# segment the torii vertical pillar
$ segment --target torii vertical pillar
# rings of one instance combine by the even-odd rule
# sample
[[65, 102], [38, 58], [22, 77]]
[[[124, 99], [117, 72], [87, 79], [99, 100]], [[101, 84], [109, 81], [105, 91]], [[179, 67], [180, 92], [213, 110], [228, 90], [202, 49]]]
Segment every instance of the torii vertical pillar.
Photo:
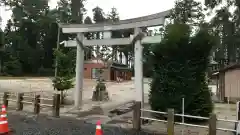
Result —
[[[143, 80], [143, 69], [142, 58], [143, 48], [141, 43], [141, 39], [136, 39], [135, 44], [134, 50], [135, 54], [134, 61], [134, 74], [135, 90], [137, 91], [136, 100], [137, 102], [141, 102], [141, 106], [143, 109], [144, 101], [144, 97]], [[141, 30], [139, 28], [135, 28], [134, 34], [135, 36], [134, 38], [140, 34]]]
[[83, 86], [84, 70], [84, 50], [82, 42], [83, 40], [83, 34], [78, 32], [77, 37], [80, 42], [80, 43], [77, 41], [76, 63], [76, 88], [74, 92], [73, 91], [74, 101], [74, 105], [76, 108], [80, 108], [82, 104], [83, 90]]

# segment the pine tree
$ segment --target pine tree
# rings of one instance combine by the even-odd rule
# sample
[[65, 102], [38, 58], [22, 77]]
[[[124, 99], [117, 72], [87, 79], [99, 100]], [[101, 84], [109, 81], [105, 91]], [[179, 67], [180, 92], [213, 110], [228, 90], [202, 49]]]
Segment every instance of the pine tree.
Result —
[[[113, 22], [118, 22], [120, 21], [119, 16], [119, 15], [116, 8], [111, 8], [111, 10], [109, 14], [107, 16], [107, 21], [111, 22], [115, 23]], [[123, 48], [123, 46], [112, 46], [112, 59], [113, 61], [117, 61], [117, 52], [119, 52], [120, 48]], [[112, 37], [110, 38], [120, 38], [122, 37], [122, 33], [121, 30], [114, 30], [116, 31], [112, 31], [111, 34], [113, 35], [111, 35]], [[122, 54], [122, 52], [119, 53]]]

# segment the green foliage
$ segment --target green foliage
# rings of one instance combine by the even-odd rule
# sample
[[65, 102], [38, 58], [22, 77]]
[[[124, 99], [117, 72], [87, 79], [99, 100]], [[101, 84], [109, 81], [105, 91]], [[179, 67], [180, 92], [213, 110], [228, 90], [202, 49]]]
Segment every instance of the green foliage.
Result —
[[[84, 49], [85, 53], [84, 60], [88, 60], [92, 58], [93, 54], [93, 50], [94, 50], [92, 46], [89, 46], [85, 47], [85, 51]], [[84, 36], [89, 40], [93, 39], [93, 35], [95, 34], [89, 32], [85, 32], [87, 33], [84, 33]], [[91, 18], [88, 16], [87, 16], [84, 21], [84, 24], [92, 24], [93, 23]]]
[[[213, 53], [213, 57], [216, 62], [221, 63], [222, 60], [226, 60], [230, 63], [234, 63], [239, 62], [240, 58], [240, 50], [239, 52], [240, 46], [240, 26], [239, 28], [240, 20], [240, 1], [238, 0], [229, 0], [225, 1], [221, 0], [205, 0], [205, 4], [208, 8], [209, 13], [211, 16], [211, 11], [215, 10], [213, 14], [216, 14], [212, 19], [208, 25], [209, 25], [211, 29], [213, 34], [217, 37], [218, 37], [218, 44], [214, 47], [212, 51]], [[226, 3], [223, 6], [222, 2]], [[220, 65], [223, 66], [225, 65]]]
[[62, 91], [67, 90], [74, 87], [73, 83], [73, 79], [72, 78], [64, 77], [56, 77], [52, 80], [53, 84], [53, 87], [57, 89], [55, 90]]
[[105, 20], [103, 9], [97, 6], [98, 7], [96, 7], [92, 10], [93, 14], [93, 20], [97, 23], [104, 22]]
[[189, 26], [185, 24], [172, 24], [167, 26], [164, 35], [164, 37], [159, 45], [153, 45], [151, 57], [150, 57], [148, 62], [152, 64], [154, 73], [152, 78], [151, 87], [149, 98], [149, 102], [153, 110], [160, 111], [167, 111], [168, 108], [174, 108], [177, 114], [182, 112], [182, 98], [185, 98], [185, 113], [191, 115], [204, 116], [208, 117], [211, 112], [212, 112], [213, 108], [210, 92], [207, 85], [206, 74], [207, 69], [208, 65], [208, 59], [211, 49], [214, 44], [213, 37], [209, 35], [207, 30], [202, 29], [195, 35], [191, 38], [191, 31]]
[[13, 75], [18, 76], [22, 75], [22, 71], [21, 64], [17, 58], [12, 58], [11, 61], [7, 61], [3, 63], [3, 67], [2, 72], [3, 70], [3, 76], [4, 74], [7, 75]]
[[73, 77], [75, 72], [74, 69], [75, 71], [75, 60], [77, 60], [72, 57], [75, 57], [75, 51], [76, 53], [75, 49], [66, 51], [65, 52], [61, 49], [57, 50], [58, 49], [54, 49], [54, 55], [56, 58], [58, 65], [57, 63], [57, 67], [58, 71], [57, 76], [60, 76]]
[[47, 76], [53, 73], [54, 71], [55, 70], [51, 68], [47, 68], [41, 67], [38, 69], [38, 75], [41, 76]]
[[223, 0], [206, 0], [204, 1], [206, 6], [212, 9], [218, 5], [218, 4], [222, 3]]
[[175, 4], [175, 6], [172, 10], [171, 15], [170, 13], [170, 18], [176, 23], [185, 23], [193, 25], [197, 25], [202, 22], [203, 22], [205, 16], [204, 16], [202, 7], [200, 2], [196, 2], [195, 0], [177, 0]]
[[151, 55], [150, 51], [151, 53], [151, 49], [152, 45], [147, 45], [143, 47], [143, 76], [146, 77], [151, 77], [153, 73], [152, 68], [152, 67], [153, 66], [149, 65], [149, 56]]
[[[55, 60], [54, 53], [54, 48], [56, 48], [58, 29], [57, 22], [62, 22], [67, 23], [71, 21], [70, 4], [67, 0], [62, 0], [58, 3], [58, 7], [52, 10], [49, 9], [47, 0], [37, 0], [33, 1], [29, 0], [20, 1], [14, 0], [7, 0], [1, 1], [4, 5], [10, 6], [13, 13], [12, 18], [8, 22], [6, 27], [4, 31], [4, 36], [1, 37], [1, 41], [4, 41], [4, 45], [1, 48], [1, 67], [2, 74], [6, 75], [10, 75], [17, 76], [15, 75], [46, 76], [54, 76], [54, 65]], [[73, 36], [69, 34], [62, 34], [61, 32], [60, 41], [67, 40]], [[63, 48], [63, 52], [66, 53], [73, 50], [68, 48]], [[75, 60], [75, 56], [71, 54], [72, 60]]]
[[55, 48], [54, 53], [55, 57], [56, 55], [57, 61], [57, 76], [52, 80], [54, 88], [58, 90], [58, 91], [62, 91], [67, 90], [74, 87], [73, 83], [74, 69], [73, 63], [75, 62], [72, 58], [70, 54], [72, 54], [72, 51], [68, 51], [67, 53], [64, 53], [63, 50], [56, 50]]
[[[15, 0], [0, 0], [0, 3], [8, 7], [12, 10], [12, 17], [8, 21], [4, 33], [0, 32], [0, 71], [2, 71], [4, 75], [10, 75], [14, 76], [18, 75], [41, 76], [54, 76], [55, 61], [54, 48], [57, 48], [58, 27], [57, 23], [83, 23], [82, 17], [86, 10], [84, 7], [84, 0], [60, 0], [56, 8], [50, 9], [48, 5], [48, 0], [25, 0], [21, 1]], [[116, 9], [112, 7], [110, 14], [106, 17], [104, 12], [99, 6], [93, 9], [94, 15], [93, 19], [87, 17], [84, 21], [85, 24], [100, 23], [109, 20], [114, 21], [118, 21], [119, 17]], [[63, 76], [60, 74], [68, 74], [68, 69], [73, 75], [75, 63], [71, 63], [75, 58], [76, 53], [75, 49], [61, 47], [61, 53], [69, 56], [70, 61], [68, 62], [72, 64], [70, 69], [68, 66], [66, 69], [58, 67], [60, 71], [58, 72], [59, 76]], [[93, 49], [96, 47], [86, 47], [86, 51], [85, 60], [91, 59], [95, 51], [100, 52], [99, 55], [105, 55], [105, 49], [109, 54], [109, 47], [105, 46], [102, 49], [98, 48], [97, 51]], [[60, 36], [60, 42], [71, 39], [75, 38], [76, 34], [63, 34], [61, 31]], [[101, 35], [100, 33], [96, 33], [89, 32], [90, 33], [85, 33], [85, 37], [88, 39], [98, 38], [99, 39]], [[117, 31], [118, 37], [121, 37], [121, 31]], [[125, 51], [124, 55], [128, 55], [129, 51]], [[61, 63], [67, 63], [68, 61], [62, 60]], [[97, 34], [97, 38], [93, 36]]]
[[[4, 36], [5, 36], [3, 31], [2, 30], [1, 28], [0, 30], [0, 51], [2, 51], [2, 47], [4, 46]], [[0, 20], [1, 20], [1, 19], [0, 18]]]

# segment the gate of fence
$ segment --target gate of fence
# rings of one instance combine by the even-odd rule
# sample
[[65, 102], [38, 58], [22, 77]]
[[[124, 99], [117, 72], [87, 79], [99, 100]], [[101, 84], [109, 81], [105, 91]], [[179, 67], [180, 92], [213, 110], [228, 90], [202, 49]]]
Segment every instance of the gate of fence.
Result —
[[[181, 114], [174, 113], [174, 109], [169, 108], [167, 112], [154, 111], [152, 110], [141, 108], [141, 102], [136, 102], [133, 108], [133, 127], [135, 130], [139, 130], [141, 129], [142, 121], [145, 120], [160, 122], [166, 123], [167, 127], [167, 134], [170, 135], [174, 135], [174, 127], [177, 125], [182, 125], [191, 127], [195, 127], [202, 128], [208, 130], [207, 135], [216, 135], [217, 133], [217, 131], [221, 131], [230, 132], [234, 134], [235, 135], [240, 135], [240, 131], [239, 133], [240, 127], [240, 123], [239, 125], [240, 119], [240, 105], [238, 101], [237, 106], [237, 119], [235, 120], [223, 119], [217, 118], [216, 114], [211, 114], [210, 117], [206, 117], [196, 116], [184, 114], [184, 112], [183, 110]], [[197, 119], [206, 120], [209, 122], [205, 125], [191, 124], [185, 122], [184, 119], [185, 118], [192, 118]], [[164, 115], [167, 119], [167, 120], [158, 119], [144, 116], [141, 116], [142, 112], [146, 112]], [[233, 128], [234, 129], [227, 128], [223, 128], [217, 127], [217, 122], [219, 122], [219, 121], [231, 123], [235, 125]], [[181, 122], [175, 121], [174, 120], [174, 119], [176, 116], [181, 117]], [[185, 135], [184, 130], [182, 130], [182, 135]], [[184, 98], [183, 100], [183, 109], [184, 107]]]

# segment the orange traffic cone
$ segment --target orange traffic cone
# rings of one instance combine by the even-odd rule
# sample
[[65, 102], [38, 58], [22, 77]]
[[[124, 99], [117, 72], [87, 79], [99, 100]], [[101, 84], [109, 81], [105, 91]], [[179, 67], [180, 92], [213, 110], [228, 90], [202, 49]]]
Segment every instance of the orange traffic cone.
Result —
[[5, 134], [9, 132], [9, 130], [7, 118], [6, 106], [4, 105], [2, 105], [2, 111], [0, 117], [0, 134]]
[[96, 127], [96, 131], [95, 135], [103, 135], [103, 132], [101, 128], [101, 124], [100, 119], [98, 122], [97, 120]]

